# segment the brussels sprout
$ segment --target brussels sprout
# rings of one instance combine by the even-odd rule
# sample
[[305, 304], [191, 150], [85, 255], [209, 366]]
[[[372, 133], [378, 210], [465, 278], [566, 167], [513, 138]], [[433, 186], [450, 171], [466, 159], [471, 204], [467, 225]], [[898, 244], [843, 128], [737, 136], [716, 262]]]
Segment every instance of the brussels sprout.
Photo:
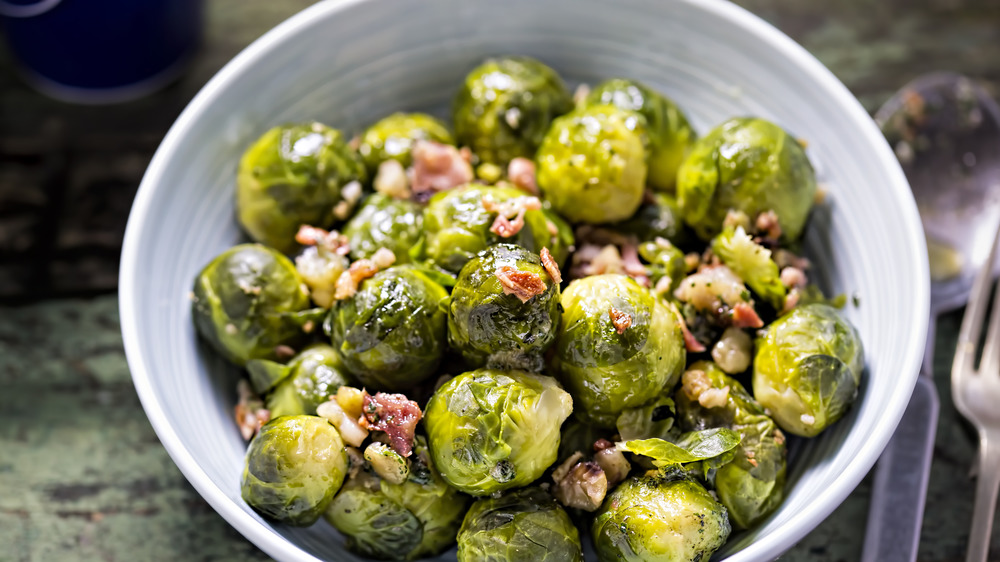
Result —
[[[472, 367], [487, 366], [500, 369], [516, 369], [539, 372], [543, 365], [543, 354], [553, 342], [560, 317], [560, 289], [547, 272], [538, 256], [518, 246], [507, 244], [497, 244], [481, 252], [463, 267], [451, 295], [449, 307], [448, 341], [451, 348], [460, 352]], [[503, 268], [509, 268], [537, 276], [545, 288], [543, 292], [523, 301], [504, 286], [496, 273]]]
[[452, 145], [456, 144], [446, 125], [436, 118], [423, 113], [406, 113], [398, 112], [388, 116], [373, 124], [361, 135], [358, 151], [367, 168], [369, 175], [374, 176], [381, 162], [394, 158], [405, 167], [409, 167], [412, 162], [411, 150], [415, 141], [426, 140]]
[[679, 423], [684, 429], [689, 431], [720, 427], [729, 428], [739, 433], [741, 440], [733, 461], [718, 468], [714, 476], [714, 486], [720, 501], [727, 509], [734, 525], [741, 529], [751, 528], [779, 507], [783, 499], [786, 474], [786, 456], [785, 437], [760, 405], [737, 380], [727, 375], [712, 362], [700, 361], [691, 365], [683, 377], [683, 384], [676, 394]]
[[717, 502], [702, 485], [686, 477], [678, 470], [667, 473], [628, 479], [608, 495], [592, 523], [592, 537], [600, 561], [668, 562], [708, 560], [713, 553], [724, 544], [731, 531], [726, 508]]
[[537, 183], [542, 193], [551, 203], [554, 209], [572, 222], [603, 223], [621, 221], [633, 216], [642, 201], [647, 172], [645, 145], [646, 141], [644, 119], [637, 114], [606, 105], [596, 105], [578, 109], [555, 120], [544, 138], [536, 156], [537, 166]]
[[276, 348], [283, 345], [294, 346], [305, 338], [304, 330], [321, 318], [321, 310], [309, 310], [309, 297], [301, 278], [290, 260], [276, 251], [258, 244], [242, 244], [229, 249], [212, 260], [197, 276], [194, 283], [192, 299], [192, 313], [197, 331], [217, 351], [234, 364], [242, 366], [250, 359], [277, 359]]
[[326, 323], [334, 348], [339, 352], [347, 369], [371, 390], [397, 391], [409, 388], [424, 381], [434, 373], [445, 350], [445, 335], [447, 316], [440, 304], [448, 295], [446, 290], [420, 271], [408, 266], [397, 266], [382, 271], [364, 281], [355, 296], [337, 302]]
[[558, 333], [553, 364], [576, 403], [576, 414], [584, 421], [612, 429], [624, 409], [640, 406], [653, 399], [676, 382], [685, 364], [686, 353], [678, 320], [668, 306], [630, 278], [619, 274], [604, 274], [574, 280], [562, 294], [561, 303], [564, 310]]
[[313, 416], [287, 416], [274, 419], [264, 426], [250, 444], [246, 456], [241, 487], [242, 498], [255, 510], [268, 517], [291, 525], [306, 526], [313, 524], [327, 508], [344, 481], [347, 469], [347, 457], [339, 432], [324, 419]]
[[525, 57], [504, 57], [488, 60], [471, 71], [466, 77], [455, 99], [453, 113], [456, 137], [461, 144], [469, 146], [481, 161], [505, 166], [515, 157], [532, 158], [552, 119], [572, 109], [571, 96], [555, 71], [537, 60]]
[[[687, 271], [685, 255], [667, 239], [657, 237], [656, 241], [642, 243], [638, 248], [638, 253], [648, 264], [647, 268], [650, 279], [658, 294], [669, 293], [671, 289], [677, 288], [685, 276]], [[669, 282], [664, 280], [669, 278]]]
[[708, 240], [721, 231], [726, 214], [731, 210], [741, 211], [751, 218], [772, 209], [776, 214], [785, 240], [793, 241], [799, 238], [814, 200], [816, 189], [815, 173], [801, 145], [777, 125], [758, 118], [736, 118], [725, 122], [695, 143], [678, 172], [677, 190], [679, 203], [686, 223], [704, 240]]
[[572, 399], [553, 378], [524, 372], [481, 369], [462, 374], [448, 381], [435, 392], [427, 405], [424, 418], [434, 464], [448, 483], [464, 492], [479, 496], [526, 485], [537, 479], [556, 459], [560, 436], [560, 426], [572, 411]]
[[647, 122], [650, 146], [648, 182], [655, 190], [670, 191], [674, 189], [677, 171], [697, 136], [691, 127], [682, 111], [669, 99], [652, 89], [636, 81], [623, 79], [611, 79], [597, 85], [590, 93], [584, 103], [588, 105], [609, 104], [625, 110], [635, 111], [642, 115]]
[[687, 232], [683, 223], [681, 212], [676, 200], [673, 196], [661, 193], [653, 193], [651, 201], [642, 204], [634, 216], [622, 222], [614, 224], [610, 228], [623, 233], [632, 235], [639, 241], [653, 241], [657, 238], [663, 238], [676, 245], [685, 243], [687, 239]]
[[510, 187], [469, 186], [439, 193], [432, 197], [424, 213], [425, 246], [424, 251], [429, 262], [446, 270], [457, 273], [476, 254], [492, 245], [503, 242], [519, 245], [534, 253], [539, 253], [543, 247], [548, 248], [557, 262], [562, 263], [567, 257], [572, 241], [572, 235], [565, 223], [551, 212], [544, 209], [526, 211], [524, 218], [524, 227], [516, 234], [508, 238], [501, 237], [490, 230], [497, 214], [486, 210], [482, 198], [487, 197], [500, 204], [525, 195], [521, 190]]
[[481, 499], [475, 502], [466, 515], [458, 535], [458, 561], [463, 562], [579, 562], [584, 561], [578, 531], [567, 513], [549, 494], [538, 488], [525, 488], [497, 498]]
[[782, 429], [797, 435], [813, 437], [840, 418], [855, 400], [864, 363], [863, 347], [857, 330], [832, 307], [821, 304], [800, 305], [768, 326], [765, 334], [757, 339], [752, 382], [754, 396], [770, 413]]
[[287, 253], [296, 247], [294, 236], [303, 223], [328, 229], [336, 220], [334, 209], [344, 200], [342, 190], [349, 182], [366, 182], [366, 172], [360, 159], [347, 145], [341, 132], [318, 123], [284, 125], [270, 129], [245, 152], [239, 164], [236, 195], [238, 221], [251, 238]]
[[711, 241], [711, 249], [735, 274], [745, 281], [747, 285], [779, 312], [784, 308], [787, 289], [781, 282], [778, 266], [772, 259], [770, 250], [758, 244], [740, 226], [734, 229], [728, 227]]
[[351, 254], [355, 259], [368, 259], [380, 248], [390, 249], [396, 257], [396, 264], [403, 264], [410, 261], [409, 251], [419, 240], [422, 234], [423, 214], [421, 207], [417, 204], [408, 200], [397, 199], [381, 194], [374, 194], [365, 199], [358, 211], [344, 228], [343, 233], [347, 238]]
[[273, 417], [292, 415], [316, 415], [318, 406], [335, 394], [340, 387], [353, 384], [346, 375], [340, 358], [332, 347], [326, 344], [314, 344], [297, 355], [285, 366], [262, 360], [251, 360], [247, 365], [252, 380], [260, 375], [261, 371], [277, 372], [282, 366], [288, 374], [281, 379], [267, 398], [267, 407]]
[[324, 514], [324, 518], [347, 537], [347, 548], [360, 555], [383, 560], [413, 560], [438, 554], [454, 542], [468, 503], [468, 498], [446, 484], [431, 463], [425, 439], [418, 435], [411, 469], [406, 480], [398, 484], [377, 478], [363, 471], [356, 472], [347, 482]]

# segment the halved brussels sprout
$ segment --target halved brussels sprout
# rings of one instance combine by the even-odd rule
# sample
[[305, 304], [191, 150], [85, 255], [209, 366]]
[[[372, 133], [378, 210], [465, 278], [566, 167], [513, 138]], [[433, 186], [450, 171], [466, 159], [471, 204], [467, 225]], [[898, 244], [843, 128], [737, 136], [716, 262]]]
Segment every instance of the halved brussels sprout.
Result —
[[664, 474], [627, 479], [605, 499], [592, 524], [592, 537], [600, 561], [664, 562], [708, 560], [714, 552], [724, 544], [731, 531], [726, 508], [717, 502], [702, 485], [686, 477], [679, 471], [670, 471]]
[[646, 119], [650, 146], [648, 182], [655, 190], [670, 191], [674, 189], [677, 171], [697, 136], [691, 127], [682, 111], [669, 99], [652, 89], [634, 80], [618, 79], [611, 79], [596, 85], [584, 102], [589, 105], [602, 104], [610, 104], [622, 109], [636, 111]]
[[321, 318], [321, 311], [309, 309], [309, 297], [302, 280], [291, 261], [277, 251], [259, 244], [242, 244], [229, 249], [212, 260], [196, 277], [192, 297], [192, 313], [197, 331], [214, 349], [234, 364], [242, 366], [250, 359], [277, 359], [276, 347], [284, 345], [295, 346], [305, 338], [304, 330]]
[[603, 223], [621, 221], [633, 216], [642, 201], [647, 172], [645, 121], [639, 114], [619, 109], [609, 105], [596, 105], [580, 108], [554, 121], [537, 152], [537, 185], [555, 210], [572, 222]]
[[420, 271], [410, 266], [396, 266], [379, 272], [373, 277], [364, 281], [354, 296], [337, 302], [325, 324], [334, 348], [340, 354], [347, 369], [371, 390], [394, 391], [407, 389], [424, 381], [433, 375], [445, 351], [447, 315], [440, 303], [449, 295], [444, 288]]
[[434, 464], [448, 483], [466, 493], [479, 496], [527, 485], [540, 477], [556, 459], [560, 436], [560, 427], [572, 410], [572, 399], [553, 378], [516, 371], [502, 371], [481, 369], [462, 374], [448, 381], [435, 392], [427, 405], [424, 418]]
[[801, 305], [769, 325], [764, 335], [757, 339], [752, 382], [754, 397], [767, 409], [782, 429], [794, 434], [809, 437], [815, 436], [843, 415], [856, 398], [864, 363], [863, 347], [857, 330], [832, 307], [821, 304]]
[[347, 456], [339, 433], [326, 419], [313, 416], [287, 416], [274, 419], [265, 425], [251, 442], [247, 451], [241, 486], [241, 497], [255, 510], [268, 517], [290, 525], [305, 526], [313, 524], [327, 508], [342, 485], [347, 471]]
[[651, 201], [643, 203], [632, 217], [622, 222], [611, 225], [611, 228], [623, 233], [633, 235], [639, 242], [653, 241], [657, 238], [663, 238], [676, 245], [687, 241], [687, 236], [680, 209], [675, 197], [661, 193], [653, 193]]
[[481, 161], [505, 166], [515, 157], [532, 158], [553, 118], [569, 111], [572, 107], [571, 97], [561, 79], [555, 71], [537, 60], [526, 57], [503, 57], [485, 61], [467, 75], [455, 99], [453, 113], [456, 137], [460, 144], [470, 147]]
[[638, 407], [653, 399], [676, 382], [685, 364], [686, 354], [681, 331], [676, 317], [667, 305], [626, 275], [604, 274], [574, 280], [561, 295], [563, 311], [552, 364], [576, 403], [576, 415], [585, 421], [604, 427], [613, 428], [619, 415], [627, 408]]
[[342, 190], [350, 182], [365, 183], [367, 176], [364, 166], [357, 154], [348, 147], [341, 131], [314, 122], [277, 126], [263, 134], [244, 154], [240, 162], [237, 179], [236, 202], [237, 214], [240, 224], [253, 239], [287, 253], [296, 248], [295, 235], [301, 225], [306, 224], [326, 228], [332, 226], [337, 218], [334, 213], [335, 207], [344, 200]]
[[358, 211], [344, 227], [343, 234], [347, 237], [351, 255], [355, 259], [368, 259], [381, 247], [392, 251], [396, 258], [395, 264], [404, 264], [410, 261], [409, 251], [419, 240], [423, 232], [423, 209], [417, 204], [408, 200], [402, 200], [376, 193], [365, 199]]
[[324, 518], [346, 536], [348, 549], [360, 555], [383, 560], [414, 560], [438, 554], [453, 544], [468, 503], [468, 498], [446, 484], [430, 461], [426, 441], [422, 436], [417, 436], [415, 449], [408, 478], [400, 484], [394, 484], [363, 471], [357, 471], [349, 479], [324, 514]]
[[798, 141], [777, 125], [759, 118], [734, 118], [723, 123], [695, 143], [678, 172], [677, 190], [679, 203], [686, 223], [704, 240], [709, 240], [722, 230], [724, 220], [730, 210], [741, 211], [751, 218], [770, 210], [775, 212], [785, 240], [793, 241], [799, 238], [813, 203], [816, 190], [815, 174], [812, 165]]
[[406, 168], [412, 164], [411, 152], [414, 143], [419, 140], [427, 140], [445, 144], [456, 144], [446, 125], [435, 117], [422, 113], [406, 113], [398, 112], [385, 117], [372, 125], [361, 135], [358, 151], [366, 166], [370, 176], [374, 176], [383, 160], [395, 159]]
[[342, 386], [348, 386], [353, 384], [347, 375], [340, 358], [332, 347], [326, 344], [314, 344], [301, 352], [290, 361], [288, 365], [282, 365], [264, 360], [253, 360], [246, 364], [252, 380], [260, 377], [262, 371], [273, 373], [284, 369], [287, 374], [281, 378], [266, 401], [267, 407], [273, 417], [292, 415], [316, 415], [318, 406], [329, 399]]
[[483, 204], [483, 198], [487, 197], [500, 204], [525, 195], [524, 191], [511, 187], [492, 187], [471, 185], [466, 187], [439, 193], [432, 197], [424, 213], [425, 248], [424, 252], [428, 261], [432, 264], [456, 273], [476, 254], [492, 245], [503, 242], [519, 245], [536, 254], [547, 247], [557, 262], [562, 263], [567, 257], [572, 240], [572, 235], [565, 223], [551, 212], [544, 209], [527, 211], [524, 216], [524, 227], [516, 234], [505, 239], [489, 230], [498, 213], [487, 211]]
[[786, 456], [785, 437], [760, 405], [737, 380], [727, 375], [712, 362], [700, 361], [691, 365], [684, 375], [682, 385], [675, 394], [679, 421], [683, 429], [690, 431], [714, 428], [729, 428], [739, 433], [741, 440], [733, 461], [718, 468], [714, 476], [714, 487], [720, 501], [727, 509], [734, 525], [741, 530], [752, 527], [780, 506], [783, 499], [786, 474]]
[[[539, 372], [543, 365], [543, 354], [553, 343], [560, 316], [560, 289], [544, 268], [538, 255], [518, 246], [500, 243], [484, 250], [464, 266], [452, 291], [449, 307], [448, 341], [452, 349], [460, 352], [472, 367], [487, 366], [500, 369], [516, 369]], [[497, 273], [508, 268], [537, 277], [545, 289], [540, 293], [524, 301], [503, 284]]]
[[466, 515], [458, 535], [458, 561], [465, 562], [583, 562], [583, 557], [578, 531], [565, 510], [545, 491], [535, 487], [518, 490], [497, 498], [480, 499], [473, 504]]

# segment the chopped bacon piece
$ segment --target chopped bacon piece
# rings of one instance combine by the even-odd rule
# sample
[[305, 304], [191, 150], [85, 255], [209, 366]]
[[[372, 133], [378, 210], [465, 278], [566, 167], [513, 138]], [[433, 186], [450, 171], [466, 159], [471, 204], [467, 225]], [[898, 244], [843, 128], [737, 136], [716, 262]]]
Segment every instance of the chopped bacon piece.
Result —
[[505, 238], [511, 237], [519, 233], [524, 226], [524, 209], [517, 214], [513, 220], [509, 219], [502, 214], [498, 214], [490, 228], [491, 232]]
[[504, 294], [513, 294], [522, 301], [522, 303], [526, 302], [535, 296], [544, 293], [546, 289], [546, 285], [539, 275], [531, 272], [518, 270], [510, 266], [502, 266], [496, 270], [495, 274], [499, 281]]
[[375, 275], [380, 270], [370, 259], [359, 259], [352, 263], [347, 271], [341, 274], [336, 283], [336, 290], [334, 296], [334, 300], [342, 300], [353, 296], [357, 292], [359, 285], [362, 281]]
[[649, 273], [646, 267], [640, 262], [636, 244], [630, 242], [623, 245], [621, 253], [623, 268], [626, 274], [633, 278], [641, 285], [649, 287], [650, 282], [648, 275]]
[[543, 247], [540, 253], [540, 257], [544, 268], [554, 282], [558, 284], [562, 282], [562, 276], [558, 265], [547, 248]]
[[452, 146], [425, 140], [419, 140], [414, 143], [412, 151], [413, 162], [411, 182], [411, 186], [414, 193], [437, 192], [451, 189], [472, 181], [474, 177], [473, 169], [469, 161], [470, 153], [463, 154], [460, 150]]
[[763, 327], [763, 322], [756, 312], [752, 304], [744, 302], [739, 302], [732, 306], [732, 325], [739, 328], [758, 328]]
[[687, 326], [683, 316], [675, 307], [671, 306], [677, 320], [681, 329], [685, 345], [687, 351], [696, 353], [706, 351], [705, 346], [698, 341], [692, 334]]
[[264, 401], [252, 391], [249, 382], [242, 378], [237, 385], [238, 401], [234, 409], [234, 415], [237, 425], [244, 440], [250, 440], [270, 418], [270, 411], [264, 407]]
[[804, 287], [807, 283], [807, 278], [804, 272], [800, 269], [795, 267], [789, 266], [781, 270], [780, 275], [780, 279], [783, 285], [790, 288], [799, 288]]
[[400, 394], [388, 394], [380, 392], [373, 396], [365, 392], [363, 396], [363, 417], [359, 422], [363, 428], [386, 433], [391, 448], [402, 456], [407, 457], [411, 455], [416, 427], [423, 414], [417, 403]]
[[786, 297], [782, 312], [787, 312], [791, 310], [797, 306], [801, 296], [800, 290], [797, 288], [792, 288], [788, 293]]
[[773, 210], [769, 210], [759, 214], [756, 219], [755, 225], [758, 231], [765, 233], [767, 239], [775, 241], [779, 239], [782, 232], [777, 214]]
[[516, 235], [524, 226], [524, 218], [527, 211], [541, 209], [541, 201], [536, 197], [530, 196], [516, 197], [498, 204], [488, 195], [482, 198], [483, 207], [488, 212], [494, 212], [498, 213], [490, 229], [493, 233], [506, 238]]
[[618, 334], [623, 334], [627, 328], [631, 326], [633, 321], [632, 316], [613, 307], [609, 308], [609, 315], [614, 326]]
[[599, 438], [593, 445], [594, 451], [598, 452], [605, 449], [615, 447], [615, 443], [603, 438]]
[[336, 231], [328, 231], [324, 229], [303, 224], [300, 227], [295, 237], [297, 243], [307, 246], [316, 246], [330, 252], [340, 255], [347, 255], [349, 251], [348, 241], [347, 237]]
[[531, 160], [521, 157], [516, 157], [509, 162], [508, 169], [508, 178], [515, 186], [533, 195], [538, 195], [539, 191], [536, 182], [536, 172], [535, 163]]

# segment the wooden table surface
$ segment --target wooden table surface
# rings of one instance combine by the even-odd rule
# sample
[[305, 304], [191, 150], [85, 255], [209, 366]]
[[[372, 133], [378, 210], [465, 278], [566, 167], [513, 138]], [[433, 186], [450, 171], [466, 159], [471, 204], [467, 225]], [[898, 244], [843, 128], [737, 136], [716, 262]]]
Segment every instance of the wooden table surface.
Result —
[[[162, 136], [191, 97], [230, 58], [266, 30], [312, 2], [308, 0], [207, 0], [206, 38], [188, 74], [166, 90], [136, 102], [106, 107], [74, 106], [50, 100], [29, 89], [17, 78], [9, 53], [0, 45], [0, 560], [250, 560], [267, 558], [237, 533], [200, 498], [169, 459], [145, 417], [132, 386], [122, 348], [115, 297], [118, 257], [128, 210], [142, 174]], [[802, 0], [746, 0], [739, 3], [777, 26], [819, 57], [871, 111], [908, 80], [924, 72], [948, 69], [982, 80], [993, 93], [1000, 93], [1000, 0], [841, 0], [833, 3]], [[935, 369], [942, 409], [919, 559], [927, 562], [962, 561], [974, 489], [966, 474], [974, 451], [972, 437], [952, 407], [946, 376], [960, 312], [942, 318]], [[860, 552], [870, 488], [869, 477], [834, 514], [782, 559], [827, 561], [856, 560]], [[1000, 531], [995, 530], [990, 560], [1000, 560]]]

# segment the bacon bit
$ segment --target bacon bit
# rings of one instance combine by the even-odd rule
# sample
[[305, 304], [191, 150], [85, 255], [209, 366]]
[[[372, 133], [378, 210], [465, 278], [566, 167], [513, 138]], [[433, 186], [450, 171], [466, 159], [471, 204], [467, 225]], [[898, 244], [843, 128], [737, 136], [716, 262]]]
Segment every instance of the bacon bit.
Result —
[[524, 225], [524, 209], [516, 215], [513, 221], [510, 220], [502, 214], [498, 214], [490, 228], [491, 232], [501, 237], [508, 238], [513, 236], [520, 232]]
[[623, 268], [626, 274], [630, 276], [642, 286], [647, 287], [650, 285], [649, 273], [646, 267], [640, 262], [636, 244], [630, 241], [622, 246], [621, 252]]
[[547, 287], [539, 275], [531, 272], [518, 270], [510, 266], [505, 265], [496, 270], [495, 275], [500, 282], [503, 291], [505, 295], [514, 294], [523, 304], [533, 297], [544, 293]]
[[396, 256], [392, 251], [381, 246], [370, 258], [375, 267], [379, 269], [379, 270], [389, 268], [396, 260]]
[[417, 402], [408, 399], [404, 394], [388, 394], [379, 392], [372, 396], [364, 391], [363, 398], [363, 416], [359, 421], [360, 425], [366, 429], [384, 432], [389, 439], [389, 444], [391, 448], [403, 457], [409, 457], [412, 452], [415, 430], [422, 414]]
[[671, 308], [679, 324], [679, 326], [682, 332], [686, 350], [689, 352], [697, 353], [706, 351], [706, 347], [695, 338], [687, 326], [683, 316], [675, 306], [671, 305]]
[[780, 238], [782, 231], [777, 214], [772, 209], [759, 214], [755, 222], [756, 229], [760, 232], [764, 232], [767, 239], [776, 241]]
[[524, 226], [524, 218], [527, 211], [541, 209], [541, 202], [537, 197], [529, 196], [516, 197], [499, 204], [488, 195], [484, 195], [482, 199], [482, 205], [487, 212], [497, 212], [497, 216], [490, 228], [491, 232], [505, 238], [516, 235]]
[[372, 260], [366, 259], [359, 259], [352, 263], [347, 271], [340, 275], [337, 280], [334, 300], [341, 300], [352, 297], [357, 292], [360, 282], [375, 275], [379, 270]]
[[402, 164], [393, 158], [383, 161], [379, 166], [373, 184], [375, 191], [387, 196], [398, 199], [406, 199], [410, 198], [411, 194], [408, 177]]
[[596, 440], [593, 446], [595, 453], [605, 449], [611, 448], [617, 446], [612, 442], [603, 438]]
[[619, 335], [623, 334], [627, 328], [631, 326], [633, 321], [632, 316], [624, 312], [620, 311], [613, 307], [609, 308], [609, 315], [613, 325]]
[[803, 288], [807, 283], [807, 278], [804, 272], [798, 268], [789, 266], [781, 270], [780, 275], [780, 279], [783, 285], [790, 288]]
[[562, 276], [558, 265], [547, 248], [543, 247], [540, 253], [541, 262], [544, 268], [554, 283], [558, 284], [562, 282]]
[[732, 325], [739, 328], [759, 328], [764, 326], [763, 322], [756, 312], [751, 303], [739, 302], [732, 306]]
[[235, 420], [243, 438], [248, 441], [270, 420], [270, 411], [264, 408], [264, 401], [252, 391], [249, 383], [246, 379], [242, 379], [237, 383], [238, 401], [234, 409]]
[[296, 352], [293, 348], [287, 345], [282, 344], [275, 347], [274, 350], [276, 357], [282, 360], [286, 360], [291, 358], [295, 356]]
[[460, 150], [452, 146], [425, 140], [419, 140], [414, 143], [412, 151], [413, 165], [411, 172], [411, 188], [416, 194], [449, 190], [472, 181], [474, 177], [473, 169], [470, 163], [471, 153], [467, 148]]
[[798, 288], [792, 288], [786, 296], [784, 305], [782, 309], [782, 313], [788, 312], [796, 307], [800, 299], [801, 294]]
[[536, 181], [536, 170], [535, 163], [527, 158], [520, 157], [516, 157], [509, 162], [507, 175], [509, 179], [515, 186], [532, 195], [538, 195], [539, 193]]
[[316, 246], [332, 253], [343, 256], [349, 253], [348, 238], [336, 231], [328, 231], [324, 229], [303, 224], [300, 227], [295, 237], [296, 242], [305, 246]]
[[752, 467], [756, 468], [759, 464], [757, 460], [756, 460], [748, 454], [747, 457], [747, 461]]

